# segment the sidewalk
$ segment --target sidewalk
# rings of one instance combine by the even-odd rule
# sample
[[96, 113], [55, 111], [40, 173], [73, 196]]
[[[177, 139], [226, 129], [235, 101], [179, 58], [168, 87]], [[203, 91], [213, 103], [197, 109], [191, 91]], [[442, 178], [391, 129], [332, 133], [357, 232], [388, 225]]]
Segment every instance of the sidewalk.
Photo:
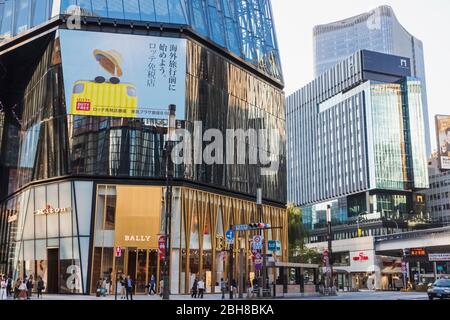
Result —
[[[60, 294], [58, 295], [44, 294], [42, 299], [37, 299], [36, 295], [32, 296], [31, 300], [41, 300], [54, 301], [61, 300], [59, 301], [78, 300], [83, 301], [87, 300], [98, 301], [115, 301], [115, 295], [109, 295], [105, 297], [97, 297], [94, 295], [69, 295], [71, 294], [64, 295]], [[277, 299], [289, 299], [298, 298], [298, 299], [311, 297], [320, 296], [320, 294], [312, 295], [290, 294], [285, 294], [284, 296], [261, 298], [253, 297], [255, 298], [246, 298], [246, 294], [244, 294], [244, 297], [240, 299], [235, 295], [233, 300], [230, 300], [229, 294], [226, 294], [224, 301], [229, 301], [244, 300], [249, 301]], [[171, 295], [169, 300], [194, 301], [200, 301], [204, 300], [217, 301], [222, 301], [222, 294], [205, 294], [203, 299], [193, 298], [189, 295]], [[140, 301], [160, 301], [163, 299], [158, 295], [133, 295], [133, 300]], [[118, 296], [116, 301], [126, 301], [120, 299], [120, 296]], [[7, 299], [11, 301], [14, 299]]]

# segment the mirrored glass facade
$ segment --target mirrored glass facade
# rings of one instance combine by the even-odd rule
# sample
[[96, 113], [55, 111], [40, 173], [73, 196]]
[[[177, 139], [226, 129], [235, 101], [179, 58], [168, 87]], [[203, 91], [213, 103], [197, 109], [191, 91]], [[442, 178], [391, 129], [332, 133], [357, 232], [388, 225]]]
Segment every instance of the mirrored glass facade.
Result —
[[[367, 51], [359, 51], [326, 72], [306, 86], [287, 98], [288, 201], [302, 207], [304, 223], [311, 230], [326, 230], [326, 206], [331, 205], [333, 225], [355, 224], [360, 217], [371, 220], [408, 219], [420, 205], [412, 206], [417, 199], [413, 194], [428, 187], [420, 81], [410, 77], [406, 69], [408, 62], [401, 57], [380, 54]], [[373, 226], [370, 235], [386, 232], [381, 226]], [[403, 59], [404, 68], [399, 68]]]
[[[64, 74], [62, 70], [59, 41], [49, 37], [40, 57], [35, 60], [37, 67], [30, 73], [25, 64], [20, 67], [20, 61], [12, 54], [6, 56], [2, 61], [6, 65], [28, 73], [30, 80], [18, 79], [2, 85], [3, 104], [8, 106], [3, 139], [1, 169], [3, 173], [0, 193], [4, 198], [31, 182], [69, 175], [77, 175], [103, 177], [165, 179], [164, 149], [166, 137], [159, 127], [143, 119], [133, 119], [66, 115], [62, 78]], [[267, 151], [267, 157], [277, 159], [279, 166], [274, 174], [261, 177], [265, 198], [282, 203], [286, 200], [285, 169], [284, 93], [278, 88], [264, 81], [203, 46], [189, 40], [188, 45], [188, 59], [185, 127], [193, 134], [195, 121], [202, 121], [202, 134], [211, 128], [219, 130], [226, 136], [226, 131], [234, 129], [274, 129], [281, 137], [278, 156]], [[249, 141], [245, 154], [245, 164], [239, 164], [237, 160], [232, 164], [189, 164], [176, 166], [176, 177], [250, 195], [256, 194], [258, 167], [250, 164], [251, 153], [260, 149]], [[8, 94], [13, 88], [22, 88], [25, 98]]]

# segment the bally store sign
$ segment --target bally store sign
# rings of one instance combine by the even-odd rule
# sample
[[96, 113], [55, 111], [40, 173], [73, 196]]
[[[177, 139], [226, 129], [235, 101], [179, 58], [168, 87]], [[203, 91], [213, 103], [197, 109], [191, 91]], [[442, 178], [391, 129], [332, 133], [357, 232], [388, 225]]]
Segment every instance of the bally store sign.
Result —
[[161, 227], [162, 187], [134, 186], [116, 186], [117, 196], [116, 214], [115, 237], [115, 247], [127, 248], [134, 247], [141, 249], [158, 249], [158, 237]]
[[124, 241], [127, 242], [150, 242], [152, 238], [150, 235], [125, 235], [124, 237]]

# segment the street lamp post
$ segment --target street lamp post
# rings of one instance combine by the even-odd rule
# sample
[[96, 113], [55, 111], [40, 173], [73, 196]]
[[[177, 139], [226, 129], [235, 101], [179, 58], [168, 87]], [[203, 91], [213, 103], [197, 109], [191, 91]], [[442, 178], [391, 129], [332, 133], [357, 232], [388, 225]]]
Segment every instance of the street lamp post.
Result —
[[328, 204], [326, 213], [327, 223], [328, 229], [327, 227], [328, 235], [327, 233], [328, 243], [328, 258], [329, 270], [326, 271], [329, 272], [329, 286], [330, 294], [334, 286], [333, 275], [333, 269], [332, 248], [332, 220], [331, 209], [331, 205], [329, 205]]
[[169, 105], [168, 134], [165, 153], [166, 159], [166, 184], [165, 219], [165, 247], [166, 251], [164, 259], [163, 292], [163, 300], [170, 300], [170, 265], [171, 243], [171, 227], [172, 205], [172, 189], [174, 172], [171, 154], [175, 140], [176, 120], [176, 105]]

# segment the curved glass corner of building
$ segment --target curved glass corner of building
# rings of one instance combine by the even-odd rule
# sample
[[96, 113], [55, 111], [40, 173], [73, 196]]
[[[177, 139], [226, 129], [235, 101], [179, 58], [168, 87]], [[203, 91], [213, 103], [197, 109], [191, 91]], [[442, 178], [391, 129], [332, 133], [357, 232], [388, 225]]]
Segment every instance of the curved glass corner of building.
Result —
[[185, 25], [201, 36], [206, 38], [235, 55], [252, 64], [261, 71], [280, 82], [283, 82], [282, 71], [273, 20], [270, 0], [252, 1], [248, 0], [123, 0], [5, 0], [0, 2], [0, 43], [18, 35], [48, 20], [59, 13], [66, 14], [78, 13], [83, 16], [105, 17], [114, 19], [162, 23], [166, 24]]
[[270, 0], [253, 1], [249, 0], [131, 0], [124, 1], [119, 0], [61, 0], [60, 12], [64, 14], [71, 14], [80, 7], [82, 15], [104, 17], [117, 19], [164, 23], [169, 24], [186, 25], [193, 29], [197, 34], [210, 40], [250, 63], [268, 75], [282, 82], [282, 71], [273, 20]]

